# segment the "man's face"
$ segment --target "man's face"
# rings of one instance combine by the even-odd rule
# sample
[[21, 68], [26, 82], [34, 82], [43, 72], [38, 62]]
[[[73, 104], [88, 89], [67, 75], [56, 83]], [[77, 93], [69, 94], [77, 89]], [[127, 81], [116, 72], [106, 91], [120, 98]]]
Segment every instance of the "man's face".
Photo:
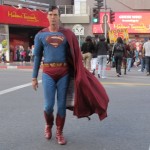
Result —
[[47, 17], [49, 21], [50, 25], [58, 25], [59, 23], [59, 18], [60, 20], [58, 9], [54, 9], [53, 11], [49, 11]]

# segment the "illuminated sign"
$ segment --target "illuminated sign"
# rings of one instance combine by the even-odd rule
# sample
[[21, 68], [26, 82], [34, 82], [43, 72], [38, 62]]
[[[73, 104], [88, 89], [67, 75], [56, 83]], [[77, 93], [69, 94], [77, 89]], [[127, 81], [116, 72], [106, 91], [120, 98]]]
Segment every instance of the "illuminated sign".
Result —
[[[112, 24], [110, 24], [109, 19], [109, 13], [107, 13], [107, 23], [106, 23], [108, 31], [110, 30], [123, 29], [127, 29], [128, 31], [128, 33], [150, 33], [150, 23], [148, 18], [150, 18], [150, 12], [115, 12], [115, 22]], [[93, 25], [92, 30], [93, 28], [93, 33], [104, 33], [104, 14], [102, 11], [100, 14], [101, 21], [100, 24]]]
[[118, 37], [121, 37], [122, 39], [126, 39], [127, 42], [129, 38], [129, 37], [127, 29], [117, 29], [115, 30], [111, 30], [107, 33], [109, 33], [109, 37], [110, 43], [115, 43]]
[[30, 26], [47, 27], [48, 25], [47, 15], [46, 12], [45, 12], [38, 10], [32, 10], [32, 11], [26, 8], [19, 9], [9, 6], [4, 6], [0, 5], [0, 12], [1, 16], [0, 23], [4, 24], [8, 24], [25, 25]]

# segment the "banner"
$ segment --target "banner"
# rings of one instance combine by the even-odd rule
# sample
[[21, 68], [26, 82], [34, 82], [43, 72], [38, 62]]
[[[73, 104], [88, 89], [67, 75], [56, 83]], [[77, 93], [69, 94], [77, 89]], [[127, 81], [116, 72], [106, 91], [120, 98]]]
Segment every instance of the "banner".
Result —
[[107, 33], [109, 33], [109, 37], [110, 43], [115, 43], [118, 37], [121, 37], [123, 40], [128, 41], [129, 39], [129, 35], [127, 29], [118, 29], [114, 30], [111, 30]]
[[[110, 22], [110, 15], [107, 11], [106, 16], [107, 16], [106, 21], [107, 31], [111, 30], [122, 29], [127, 29], [128, 31], [128, 33], [150, 33], [150, 22], [148, 18], [150, 18], [150, 12], [145, 12], [139, 11], [141, 12], [115, 12], [115, 20], [112, 25]], [[93, 25], [92, 29], [94, 34], [104, 33], [105, 29], [104, 17], [105, 13], [104, 12], [100, 12], [100, 23], [98, 24], [93, 24]]]
[[0, 5], [0, 14], [1, 18], [0, 20], [0, 24], [11, 24], [20, 25], [33, 26], [42, 27], [46, 27], [48, 26], [47, 13], [39, 10], [31, 10], [27, 8], [18, 9], [17, 7], [7, 6]]

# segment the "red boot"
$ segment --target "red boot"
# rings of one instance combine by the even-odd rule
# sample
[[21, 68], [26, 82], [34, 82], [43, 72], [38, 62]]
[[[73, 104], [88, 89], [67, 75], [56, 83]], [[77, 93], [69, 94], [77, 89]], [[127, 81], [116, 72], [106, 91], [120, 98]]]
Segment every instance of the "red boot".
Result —
[[54, 117], [52, 112], [52, 114], [47, 114], [44, 110], [44, 115], [46, 123], [45, 128], [45, 138], [49, 140], [50, 138], [51, 140], [52, 135], [52, 131], [51, 131], [53, 124]]
[[65, 145], [67, 142], [64, 137], [63, 134], [63, 129], [65, 121], [65, 117], [60, 117], [62, 116], [57, 115], [56, 120], [56, 127], [57, 125], [56, 130], [56, 137], [58, 144], [63, 145]]

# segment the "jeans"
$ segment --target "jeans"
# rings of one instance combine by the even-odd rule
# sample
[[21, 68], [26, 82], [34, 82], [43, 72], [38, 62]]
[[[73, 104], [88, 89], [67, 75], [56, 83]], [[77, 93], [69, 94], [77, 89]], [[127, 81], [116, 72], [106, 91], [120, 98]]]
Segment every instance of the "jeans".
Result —
[[150, 73], [150, 56], [145, 56], [146, 69], [147, 73]]
[[122, 60], [122, 56], [120, 55], [115, 55], [114, 57], [115, 61], [116, 71], [117, 74], [121, 74], [121, 70]]
[[93, 70], [91, 71], [96, 70], [97, 62], [97, 58], [92, 58], [91, 63], [91, 70]]
[[48, 74], [44, 73], [42, 75], [42, 81], [44, 96], [45, 101], [44, 104], [44, 111], [45, 111], [49, 114], [51, 114], [53, 112], [55, 101], [55, 94], [57, 90], [57, 114], [58, 114], [63, 117], [66, 115], [66, 97], [69, 81], [69, 74], [66, 75], [61, 78], [57, 81], [53, 80], [53, 78], [51, 78]]
[[130, 71], [132, 62], [132, 58], [127, 58], [127, 70]]
[[145, 57], [141, 58], [141, 71], [143, 72], [145, 68]]
[[100, 55], [97, 57], [98, 65], [98, 74], [103, 77], [105, 76], [106, 67], [107, 63], [107, 55]]

